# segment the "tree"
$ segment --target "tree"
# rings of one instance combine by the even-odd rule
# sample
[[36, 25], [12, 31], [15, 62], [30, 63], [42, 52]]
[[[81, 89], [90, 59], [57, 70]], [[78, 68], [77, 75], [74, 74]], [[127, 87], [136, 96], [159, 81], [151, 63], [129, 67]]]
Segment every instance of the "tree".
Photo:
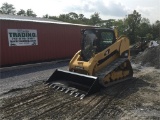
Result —
[[153, 36], [153, 39], [160, 39], [160, 21], [158, 20], [153, 24], [152, 24], [151, 28], [151, 32]]
[[72, 12], [71, 12], [67, 15], [69, 15], [70, 19], [77, 20], [78, 19], [78, 15], [76, 13]]
[[89, 25], [91, 23], [89, 18], [84, 17], [82, 21], [80, 21], [84, 24]]
[[108, 28], [113, 28], [111, 27], [115, 26], [115, 19], [110, 19], [103, 21], [103, 25]]
[[90, 19], [90, 23], [93, 25], [97, 25], [95, 24], [100, 23], [101, 19], [99, 15], [100, 14], [96, 12], [92, 15], [91, 15]]
[[79, 14], [78, 17], [78, 19], [82, 21], [84, 19], [84, 15], [83, 14]]
[[[95, 22], [95, 23], [100, 21], [102, 19], [99, 18], [99, 14], [97, 13], [94, 15], [93, 15], [91, 19], [87, 19], [89, 18], [84, 17], [84, 15], [82, 14], [77, 14], [73, 12], [71, 12], [67, 14], [61, 14], [58, 16], [49, 16], [49, 19], [59, 20], [60, 21], [72, 23], [81, 24], [85, 24], [89, 25], [90, 24], [94, 24], [92, 23], [93, 22]], [[42, 17], [47, 17], [45, 16], [44, 16]]]
[[139, 28], [137, 31], [138, 31], [137, 34], [138, 36], [143, 37], [148, 37], [145, 35], [150, 34], [151, 34], [150, 31], [151, 31], [151, 27], [149, 19], [145, 18], [143, 18], [140, 23]]
[[146, 34], [147, 41], [148, 40], [152, 40], [153, 39], [153, 35], [150, 33]]
[[142, 23], [150, 24], [150, 22], [148, 18], [142, 18], [141, 20], [141, 24]]
[[126, 26], [125, 25], [125, 21], [122, 19], [120, 19], [114, 22], [114, 26], [117, 26], [119, 36], [120, 35], [124, 35], [125, 34], [125, 30]]
[[42, 16], [44, 17], [42, 18], [47, 18], [51, 17], [47, 14]]
[[58, 16], [48, 16], [49, 19], [60, 20]]
[[2, 7], [0, 9], [2, 14], [10, 14], [14, 15], [16, 12], [16, 11], [13, 5], [12, 4], [8, 4], [7, 2], [5, 3], [3, 3]]
[[69, 14], [60, 14], [59, 16], [59, 20], [66, 22], [69, 22], [70, 19]]
[[141, 14], [139, 14], [135, 9], [131, 15], [130, 13], [126, 19], [127, 26], [126, 30], [127, 28], [127, 32], [125, 33], [127, 33], [130, 40], [131, 44], [134, 43], [135, 43], [136, 38], [138, 31], [139, 26], [140, 24], [141, 18]]
[[29, 16], [36, 17], [37, 15], [30, 9], [28, 9], [26, 13], [28, 17]]
[[21, 9], [19, 9], [21, 10], [17, 12], [17, 15], [26, 16], [26, 14], [25, 10]]

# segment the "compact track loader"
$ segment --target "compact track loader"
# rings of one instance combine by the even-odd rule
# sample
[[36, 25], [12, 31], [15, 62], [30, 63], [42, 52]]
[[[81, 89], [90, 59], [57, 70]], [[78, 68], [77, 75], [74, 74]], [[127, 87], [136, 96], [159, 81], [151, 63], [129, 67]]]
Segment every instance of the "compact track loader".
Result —
[[98, 91], [102, 88], [105, 87], [118, 83], [131, 78], [133, 76], [133, 72], [130, 61], [129, 60], [130, 56], [129, 43], [129, 39], [125, 36], [118, 37], [118, 34], [116, 29], [115, 29], [93, 28], [95, 29], [87, 29], [81, 30], [82, 38], [81, 50], [78, 51], [71, 60], [69, 64], [69, 71], [65, 71], [63, 70], [57, 69], [46, 82], [50, 86], [58, 90], [63, 91], [66, 93], [70, 93], [70, 95], [74, 95], [76, 97], [80, 97], [80, 99], [82, 99], [87, 95], [89, 95]]

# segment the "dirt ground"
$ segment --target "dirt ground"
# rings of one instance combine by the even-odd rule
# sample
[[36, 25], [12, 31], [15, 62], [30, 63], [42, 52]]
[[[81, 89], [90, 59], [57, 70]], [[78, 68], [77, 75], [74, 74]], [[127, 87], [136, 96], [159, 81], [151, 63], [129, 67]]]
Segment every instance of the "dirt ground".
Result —
[[82, 100], [79, 99], [59, 91], [53, 89], [47, 86], [41, 81], [33, 85], [27, 87], [15, 88], [8, 91], [0, 95], [0, 119], [13, 120], [13, 119], [18, 120], [34, 120], [38, 119], [57, 120], [91, 120], [95, 119], [104, 120], [108, 119], [110, 120], [114, 119], [119, 120], [132, 120], [130, 119], [137, 120], [143, 119], [154, 120], [160, 120], [160, 69], [156, 69], [152, 67], [143, 67], [133, 64], [134, 74], [133, 79], [117, 84], [102, 90], [98, 93], [92, 95]]

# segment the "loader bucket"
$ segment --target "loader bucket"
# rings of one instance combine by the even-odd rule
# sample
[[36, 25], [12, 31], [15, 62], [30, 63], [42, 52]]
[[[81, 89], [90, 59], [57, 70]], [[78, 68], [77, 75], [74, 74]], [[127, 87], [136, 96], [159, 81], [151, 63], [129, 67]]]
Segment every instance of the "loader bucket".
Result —
[[93, 76], [86, 75], [73, 72], [61, 70], [59, 69], [57, 69], [50, 77], [46, 82], [48, 85], [52, 87], [61, 91], [64, 91], [65, 93], [69, 92], [71, 94], [69, 95], [74, 95], [75, 97], [79, 97], [78, 96], [82, 99], [87, 95], [93, 94], [94, 93], [100, 90], [100, 85], [98, 81], [98, 78]]

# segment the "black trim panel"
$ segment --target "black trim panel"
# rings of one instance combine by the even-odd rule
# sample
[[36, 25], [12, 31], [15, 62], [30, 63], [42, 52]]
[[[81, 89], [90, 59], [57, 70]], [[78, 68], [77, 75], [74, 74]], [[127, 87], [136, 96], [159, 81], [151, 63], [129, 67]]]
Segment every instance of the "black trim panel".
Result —
[[[121, 57], [126, 58], [128, 58], [129, 54], [129, 50], [124, 51], [121, 55]], [[128, 53], [128, 56], [125, 56], [125, 53]]]
[[98, 61], [98, 66], [105, 62], [106, 60], [110, 58], [114, 55], [118, 53], [118, 51], [116, 50], [114, 51], [108, 55], [104, 58]]

